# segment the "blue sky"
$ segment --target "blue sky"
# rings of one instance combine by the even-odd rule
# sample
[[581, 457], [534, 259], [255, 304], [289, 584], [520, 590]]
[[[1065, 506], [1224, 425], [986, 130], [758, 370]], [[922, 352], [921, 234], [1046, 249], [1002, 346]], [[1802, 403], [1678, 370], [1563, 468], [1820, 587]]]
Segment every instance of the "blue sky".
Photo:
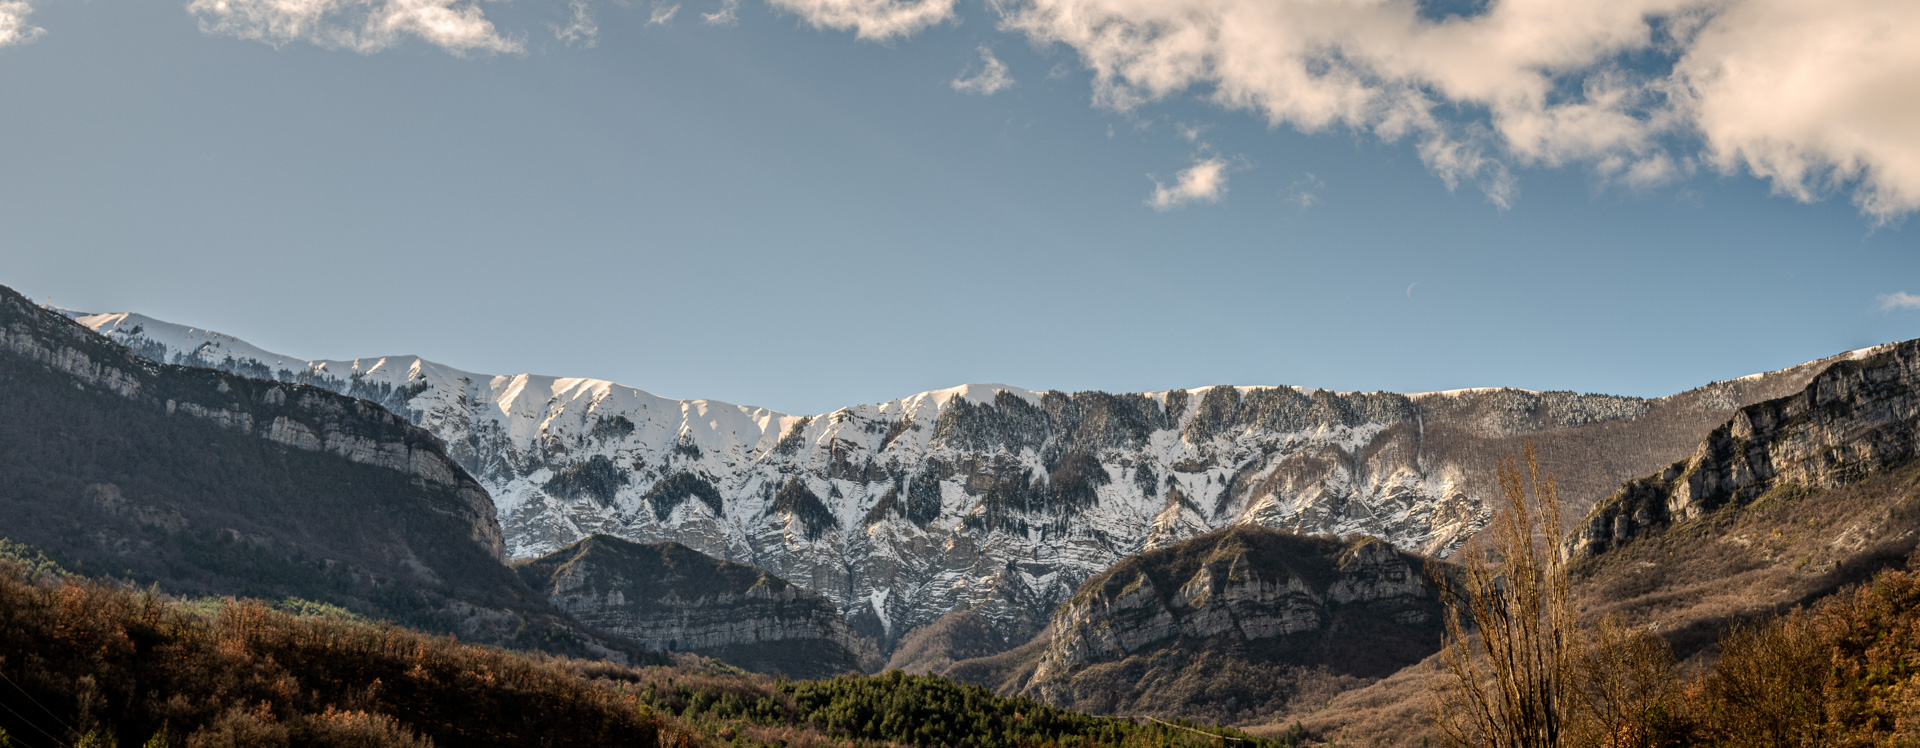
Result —
[[[0, 282], [65, 308], [141, 313], [236, 334], [267, 349], [317, 358], [414, 353], [474, 371], [598, 376], [663, 394], [817, 412], [973, 380], [1041, 388], [1135, 391], [1223, 383], [1414, 391], [1495, 385], [1656, 395], [1919, 333], [1920, 249], [1907, 219], [1920, 202], [1920, 19], [1901, 3], [1846, 0], [1810, 22], [1782, 0], [1716, 4], [1647, 0], [1629, 17], [1515, 31], [1526, 1], [1440, 8], [1371, 3], [1381, 18], [1238, 18], [1239, 0], [1174, 0], [1226, 20], [1191, 30], [1121, 0], [778, 0], [737, 4], [730, 24], [704, 21], [721, 3], [649, 3], [437, 0], [0, 1], [0, 132], [9, 152], [0, 180]], [[1758, 58], [1782, 68], [1772, 80], [1746, 83], [1713, 71]], [[1476, 58], [1447, 45], [1507, 50]]]

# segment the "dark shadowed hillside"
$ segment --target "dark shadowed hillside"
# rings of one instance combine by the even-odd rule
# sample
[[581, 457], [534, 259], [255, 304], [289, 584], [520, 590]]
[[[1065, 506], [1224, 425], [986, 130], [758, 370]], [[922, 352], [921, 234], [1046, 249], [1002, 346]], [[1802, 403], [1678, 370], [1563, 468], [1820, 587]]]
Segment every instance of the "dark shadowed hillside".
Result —
[[873, 669], [878, 665], [875, 644], [856, 634], [826, 598], [794, 585], [761, 568], [712, 558], [676, 542], [641, 544], [597, 534], [544, 557], [517, 566], [524, 580], [547, 595], [554, 605], [583, 622], [658, 651], [680, 651], [714, 657], [741, 668], [802, 678], [815, 678]]
[[502, 542], [490, 497], [446, 455], [435, 437], [368, 402], [316, 388], [148, 361], [0, 287], [0, 534], [38, 547], [75, 572], [156, 584], [173, 594], [297, 598], [340, 606], [355, 613], [494, 642], [611, 654], [575, 630], [502, 563]]

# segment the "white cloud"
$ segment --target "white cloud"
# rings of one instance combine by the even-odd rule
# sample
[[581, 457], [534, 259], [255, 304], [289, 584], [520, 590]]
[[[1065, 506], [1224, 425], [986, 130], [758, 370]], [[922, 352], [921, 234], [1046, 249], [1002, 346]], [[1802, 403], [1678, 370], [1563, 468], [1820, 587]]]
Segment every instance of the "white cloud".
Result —
[[[1763, 179], [1780, 194], [1806, 202], [1846, 194], [1863, 214], [1882, 224], [1920, 210], [1920, 1], [1886, 0], [1488, 0], [1477, 12], [1434, 20], [1413, 0], [988, 0], [1003, 28], [1038, 44], [1065, 45], [1091, 73], [1095, 103], [1122, 113], [1161, 100], [1198, 94], [1225, 108], [1310, 133], [1339, 129], [1408, 144], [1449, 190], [1467, 184], [1504, 209], [1517, 198], [1516, 168], [1584, 166], [1606, 181], [1638, 189], [1667, 184], [1706, 168]], [[188, 6], [205, 31], [279, 44], [297, 41], [370, 53], [414, 37], [458, 54], [521, 51], [519, 37], [501, 33], [481, 12], [490, 0], [192, 0]], [[817, 28], [849, 31], [862, 40], [889, 42], [956, 19], [955, 0], [767, 0]], [[1005, 65], [982, 47], [983, 69], [952, 81], [955, 90], [989, 95], [1014, 83]], [[0, 0], [0, 45], [29, 41], [44, 32], [26, 23], [30, 0]], [[569, 0], [574, 23], [553, 31], [563, 41], [593, 45], [597, 31], [585, 0]], [[718, 10], [700, 15], [709, 24], [735, 23], [740, 0], [718, 0]], [[681, 6], [657, 0], [648, 22], [668, 23]]]
[[731, 25], [737, 22], [738, 18], [737, 13], [739, 5], [739, 0], [723, 0], [721, 7], [716, 12], [700, 14], [706, 24], [716, 25]]
[[27, 17], [33, 10], [29, 2], [17, 1], [0, 2], [0, 47], [31, 42], [45, 33], [44, 29], [27, 24]]
[[1226, 194], [1229, 166], [1225, 159], [1216, 156], [1196, 161], [1193, 165], [1179, 172], [1171, 185], [1164, 184], [1155, 178], [1155, 188], [1146, 203], [1157, 210], [1165, 211], [1194, 202], [1217, 202]]
[[[1920, 26], [1920, 2], [1894, 0], [1491, 0], [1481, 12], [1439, 20], [1424, 17], [1417, 2], [1330, 2], [1326, 0], [997, 0], [1003, 26], [1041, 44], [1067, 45], [1093, 73], [1096, 104], [1121, 111], [1197, 91], [1223, 107], [1257, 113], [1271, 125], [1315, 132], [1336, 128], [1370, 133], [1386, 141], [1410, 139], [1427, 165], [1450, 187], [1473, 183], [1496, 205], [1510, 205], [1517, 191], [1511, 167], [1585, 164], [1607, 178], [1634, 186], [1658, 185], [1688, 173], [1696, 154], [1723, 171], [1747, 170], [1788, 195], [1808, 200], [1850, 186], [1861, 211], [1881, 221], [1920, 209], [1920, 47], [1912, 30]], [[1671, 70], [1647, 69], [1645, 59], [1679, 59]]]
[[1706, 141], [1708, 160], [1725, 173], [1742, 168], [1771, 182], [1776, 191], [1806, 202], [1851, 187], [1853, 200], [1863, 213], [1883, 221], [1920, 209], [1920, 35], [1920, 5], [1908, 0], [1748, 0], [1730, 6], [1702, 27], [1673, 73], [1679, 99]]
[[983, 67], [978, 73], [969, 77], [965, 76], [954, 79], [950, 84], [954, 90], [966, 93], [989, 95], [1013, 86], [1015, 82], [1005, 64], [994, 56], [990, 48], [983, 45], [977, 48], [983, 62]]
[[769, 0], [770, 4], [796, 14], [818, 29], [854, 30], [857, 38], [865, 40], [882, 40], [909, 36], [922, 29], [954, 18], [954, 0]]
[[1920, 295], [1911, 294], [1906, 292], [1897, 292], [1889, 294], [1882, 294], [1877, 297], [1877, 305], [1883, 311], [1906, 310], [1920, 310]]
[[569, 44], [577, 44], [587, 47], [594, 47], [597, 42], [598, 27], [590, 12], [587, 2], [583, 0], [570, 0], [569, 4], [572, 11], [572, 19], [566, 27], [553, 26], [556, 38]]
[[186, 7], [199, 18], [202, 31], [260, 41], [276, 46], [300, 40], [324, 47], [374, 53], [398, 43], [405, 36], [415, 37], [456, 54], [518, 52], [523, 48], [519, 41], [500, 35], [475, 2], [458, 0], [194, 0]]
[[[1413, 137], [1424, 160], [1451, 185], [1472, 180], [1500, 205], [1512, 199], [1511, 178], [1505, 160], [1554, 165], [1619, 153], [1648, 154], [1659, 123], [1643, 111], [1659, 101], [1628, 73], [1597, 71], [1569, 91], [1559, 78], [1565, 73], [1599, 68], [1625, 52], [1646, 48], [1655, 40], [1648, 16], [1692, 7], [1706, 0], [1497, 0], [1483, 14], [1441, 22], [1423, 18], [1412, 2], [1336, 3], [1307, 0], [1011, 0], [1003, 7], [1005, 26], [1041, 42], [1071, 46], [1094, 73], [1096, 102], [1121, 111], [1198, 88], [1223, 106], [1257, 112], [1271, 124], [1313, 132], [1338, 127], [1372, 132], [1387, 141]], [[1487, 113], [1477, 132], [1435, 114], [1445, 104]]]

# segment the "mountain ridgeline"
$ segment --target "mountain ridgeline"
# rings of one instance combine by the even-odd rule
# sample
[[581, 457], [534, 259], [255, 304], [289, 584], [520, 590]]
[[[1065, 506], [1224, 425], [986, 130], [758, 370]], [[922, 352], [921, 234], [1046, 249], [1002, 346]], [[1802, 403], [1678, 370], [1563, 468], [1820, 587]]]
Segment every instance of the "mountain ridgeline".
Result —
[[1920, 341], [1909, 341], [1877, 349], [1871, 355], [1832, 364], [1799, 393], [1741, 408], [1728, 422], [1712, 431], [1691, 455], [1656, 474], [1627, 483], [1620, 492], [1597, 504], [1572, 544], [1572, 551], [1588, 557], [1679, 520], [1694, 519], [1724, 507], [1746, 505], [1770, 492], [1824, 490], [1847, 485], [1920, 456]]
[[157, 583], [170, 592], [318, 602], [471, 639], [619, 659], [645, 650], [695, 653], [761, 672], [811, 679], [888, 665], [980, 685], [1004, 695], [1094, 713], [1246, 723], [1287, 715], [1312, 732], [1386, 744], [1415, 744], [1443, 615], [1427, 578], [1486, 521], [1493, 462], [1531, 441], [1579, 521], [1569, 542], [1583, 616], [1609, 615], [1665, 638], [1681, 656], [1707, 657], [1727, 626], [1818, 600], [1910, 556], [1920, 534], [1920, 340], [1868, 349], [1653, 400], [1501, 389], [1399, 395], [1275, 387], [1216, 387], [1137, 394], [1034, 392], [998, 385], [969, 385], [810, 417], [703, 401], [670, 401], [598, 380], [471, 374], [414, 358], [296, 362], [216, 334], [129, 315], [56, 315], [6, 291], [0, 302], [0, 385], [19, 395], [0, 404], [0, 518], [6, 533], [84, 573]]
[[1798, 390], [1823, 362], [1712, 385], [1659, 400], [1503, 389], [1418, 394], [1346, 393], [1296, 387], [1215, 387], [1136, 394], [1036, 392], [1000, 385], [968, 385], [812, 417], [702, 400], [676, 401], [600, 380], [476, 374], [411, 357], [314, 362], [268, 353], [231, 337], [129, 314], [75, 315], [83, 324], [150, 358], [311, 384], [381, 403], [443, 439], [451, 455], [493, 494], [508, 554], [525, 559], [551, 552], [598, 533], [640, 542], [676, 541], [712, 556], [761, 567], [828, 598], [858, 631], [889, 653], [905, 634], [954, 611], [973, 611], [1008, 645], [1031, 639], [1083, 582], [1129, 556], [1234, 525], [1249, 524], [1306, 533], [1375, 535], [1406, 551], [1445, 554], [1482, 526], [1493, 461], [1531, 438], [1579, 511], [1626, 480], [1672, 463], [1739, 407]]
[[[1815, 608], [1832, 599], [1869, 596], [1845, 591], [1920, 560], [1920, 340], [1869, 348], [1825, 363], [1800, 391], [1742, 407], [1669, 466], [1623, 484], [1614, 494], [1596, 503], [1567, 539], [1565, 550], [1573, 556], [1573, 593], [1585, 620], [1613, 617], [1636, 630], [1658, 634], [1691, 669], [1713, 664], [1729, 631], [1745, 631], [1787, 612]], [[1414, 747], [1433, 736], [1430, 718], [1432, 684], [1445, 680], [1431, 659], [1385, 680], [1335, 696], [1322, 709], [1304, 708], [1296, 714], [1314, 733], [1343, 735], [1352, 744]], [[1860, 693], [1899, 693], [1906, 665], [1877, 671]], [[1908, 630], [1854, 629], [1862, 636], [1891, 645], [1913, 642]], [[1869, 718], [1870, 714], [1832, 713], [1839, 719]], [[1854, 744], [1823, 738], [1807, 744]], [[1750, 703], [1772, 709], [1779, 704], [1762, 699]]]
[[493, 504], [483, 487], [449, 457], [438, 438], [373, 404], [321, 388], [151, 362], [0, 286], [0, 430], [0, 534], [42, 550], [75, 572], [153, 583], [174, 594], [296, 599], [484, 641], [620, 657], [591, 634], [577, 629], [504, 566], [504, 544]]

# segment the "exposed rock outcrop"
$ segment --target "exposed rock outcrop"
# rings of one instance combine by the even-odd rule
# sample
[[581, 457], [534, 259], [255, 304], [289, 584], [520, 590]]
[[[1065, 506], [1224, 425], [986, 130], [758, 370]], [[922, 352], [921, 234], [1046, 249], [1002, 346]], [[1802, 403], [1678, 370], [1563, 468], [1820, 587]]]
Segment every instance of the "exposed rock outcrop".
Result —
[[600, 380], [465, 372], [413, 357], [311, 362], [262, 351], [234, 338], [128, 314], [80, 315], [84, 324], [151, 357], [314, 384], [379, 402], [439, 435], [497, 499], [510, 556], [536, 557], [598, 532], [638, 541], [677, 540], [710, 555], [761, 566], [831, 599], [857, 630], [889, 647], [908, 632], [955, 610], [975, 611], [1007, 644], [1029, 639], [1082, 582], [1129, 555], [1242, 522], [1312, 533], [1375, 535], [1403, 549], [1443, 554], [1481, 527], [1494, 460], [1532, 438], [1577, 513], [1628, 479], [1672, 463], [1739, 406], [1798, 390], [1817, 366], [1718, 383], [1660, 400], [1501, 388], [1416, 394], [1336, 392], [1305, 387], [1212, 387], [1134, 394], [1039, 392], [1001, 385], [968, 385], [806, 417], [704, 400], [672, 400]]
[[[1628, 482], [1577, 523], [1565, 549], [1575, 556], [1572, 592], [1584, 621], [1608, 617], [1665, 639], [1679, 659], [1710, 658], [1730, 627], [1771, 618], [1868, 581], [1884, 570], [1906, 567], [1920, 546], [1920, 453], [1920, 340], [1861, 350], [1823, 363], [1801, 390], [1740, 409], [1696, 444], [1692, 454], [1653, 474]], [[1308, 729], [1362, 745], [1419, 746], [1438, 738], [1425, 716], [1431, 711], [1431, 685], [1446, 680], [1436, 658], [1385, 680], [1339, 695], [1321, 709], [1296, 712]]]
[[1818, 489], [1836, 488], [1920, 455], [1920, 340], [1865, 351], [1858, 357], [1832, 363], [1798, 393], [1744, 407], [1702, 441], [1692, 455], [1653, 475], [1626, 483], [1619, 492], [1596, 505], [1569, 544], [1572, 554], [1591, 557], [1649, 532], [1729, 506], [1743, 505], [1781, 486]]
[[1352, 684], [1387, 675], [1438, 650], [1442, 607], [1426, 579], [1426, 560], [1374, 538], [1307, 536], [1243, 524], [1132, 557], [1088, 581], [1054, 614], [1049, 637], [1028, 678], [998, 686], [1055, 704], [1105, 713], [1136, 713], [1228, 719], [1263, 710], [1278, 710], [1314, 680]]
[[757, 567], [712, 558], [676, 542], [641, 544], [597, 534], [518, 568], [523, 578], [546, 594], [554, 605], [583, 622], [658, 651], [681, 651], [711, 656], [743, 668], [802, 678], [828, 677], [850, 671], [878, 669], [878, 653], [873, 642], [856, 634], [829, 600]]
[[[483, 641], [548, 648], [585, 655], [621, 656], [589, 631], [577, 630], [504, 565], [504, 544], [494, 505], [485, 489], [449, 456], [439, 438], [374, 404], [317, 387], [152, 362], [0, 286], [0, 438], [0, 534], [43, 550], [74, 571], [155, 584], [173, 594], [297, 598]], [[535, 641], [520, 638], [525, 631], [564, 632]]]

